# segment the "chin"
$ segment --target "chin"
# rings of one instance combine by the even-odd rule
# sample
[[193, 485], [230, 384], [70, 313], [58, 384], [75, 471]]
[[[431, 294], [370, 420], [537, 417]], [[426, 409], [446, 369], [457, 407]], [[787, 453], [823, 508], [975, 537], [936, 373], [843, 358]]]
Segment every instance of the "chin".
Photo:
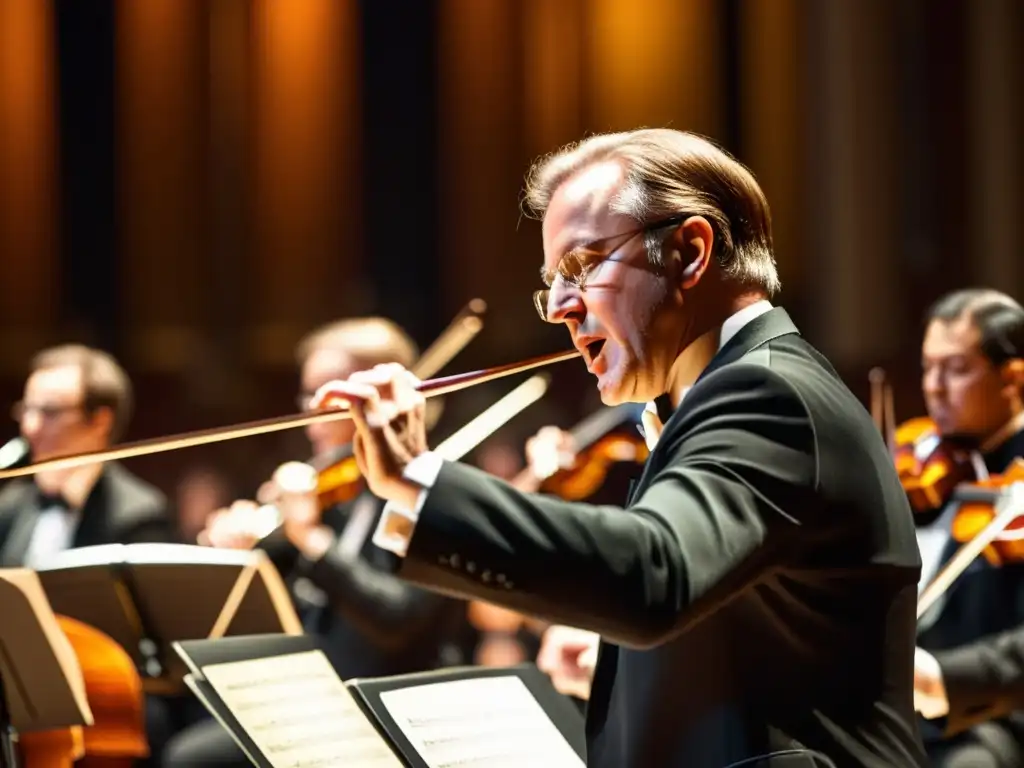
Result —
[[610, 407], [633, 401], [632, 388], [628, 386], [624, 376], [610, 371], [597, 379], [597, 386], [602, 403]]

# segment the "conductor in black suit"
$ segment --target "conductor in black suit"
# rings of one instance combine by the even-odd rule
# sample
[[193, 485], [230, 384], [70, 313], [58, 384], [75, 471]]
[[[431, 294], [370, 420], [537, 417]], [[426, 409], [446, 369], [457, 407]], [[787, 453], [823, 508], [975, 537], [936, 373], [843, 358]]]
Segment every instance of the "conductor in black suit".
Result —
[[411, 373], [391, 364], [324, 386], [317, 401], [326, 405], [345, 397], [355, 408], [357, 454], [373, 492], [389, 501], [374, 541], [404, 557], [399, 574], [411, 582], [601, 633], [603, 639], [587, 715], [588, 765], [603, 768], [696, 768], [820, 766], [889, 768], [926, 765], [912, 703], [916, 584], [921, 570], [910, 511], [887, 451], [871, 420], [822, 355], [803, 339], [785, 311], [767, 303], [778, 288], [767, 201], [749, 171], [701, 137], [672, 130], [643, 130], [589, 138], [538, 163], [528, 179], [527, 203], [543, 221], [545, 289], [535, 299], [543, 319], [565, 325], [607, 404], [651, 401], [646, 434], [658, 441], [625, 507], [587, 505], [526, 493], [471, 467], [443, 461], [426, 448], [422, 401]]

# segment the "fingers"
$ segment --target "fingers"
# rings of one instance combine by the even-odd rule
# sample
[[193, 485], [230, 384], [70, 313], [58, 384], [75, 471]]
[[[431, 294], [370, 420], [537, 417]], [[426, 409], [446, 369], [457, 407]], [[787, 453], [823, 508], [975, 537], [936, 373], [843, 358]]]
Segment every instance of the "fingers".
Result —
[[302, 462], [292, 461], [281, 465], [274, 473], [272, 481], [282, 493], [295, 494], [306, 494], [314, 492], [317, 487], [318, 473], [311, 465]]
[[314, 410], [322, 410], [339, 407], [349, 407], [355, 403], [368, 401], [379, 397], [377, 389], [366, 383], [361, 383], [351, 377], [346, 380], [333, 380], [326, 383], [317, 389], [310, 401], [310, 408]]
[[538, 478], [545, 479], [556, 473], [560, 469], [571, 466], [575, 457], [572, 448], [572, 438], [568, 433], [554, 426], [547, 426], [540, 429], [535, 436], [528, 440], [525, 449], [527, 460], [532, 471]]
[[377, 398], [368, 401], [365, 409], [367, 420], [371, 426], [379, 427], [394, 420], [400, 415], [421, 412], [425, 406], [425, 397], [416, 389], [420, 382], [416, 377], [400, 365], [394, 364], [386, 364], [352, 374], [348, 381], [374, 387], [377, 393]]
[[355, 419], [361, 414], [369, 427], [378, 428], [393, 420], [401, 413], [410, 413], [425, 407], [425, 398], [418, 390], [420, 380], [399, 364], [383, 364], [370, 369], [353, 373], [348, 379], [331, 381], [319, 388], [311, 400], [311, 408], [322, 409], [337, 407], [350, 407]]

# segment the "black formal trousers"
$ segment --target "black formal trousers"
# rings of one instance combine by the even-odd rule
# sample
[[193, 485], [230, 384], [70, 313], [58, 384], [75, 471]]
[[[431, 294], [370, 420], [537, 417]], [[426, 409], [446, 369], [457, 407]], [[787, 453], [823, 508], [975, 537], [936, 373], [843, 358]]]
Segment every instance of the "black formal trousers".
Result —
[[446, 462], [428, 494], [399, 574], [412, 582], [448, 594], [489, 601], [548, 620], [600, 632], [602, 641], [587, 716], [588, 765], [596, 768], [722, 768], [741, 765], [835, 764], [836, 768], [914, 768], [927, 765], [912, 701], [916, 590], [921, 568], [911, 512], [887, 450], [868, 414], [821, 354], [805, 341], [783, 309], [777, 307], [747, 324], [725, 344], [674, 412], [662, 405], [664, 430], [625, 508], [579, 504], [522, 492], [472, 467]]

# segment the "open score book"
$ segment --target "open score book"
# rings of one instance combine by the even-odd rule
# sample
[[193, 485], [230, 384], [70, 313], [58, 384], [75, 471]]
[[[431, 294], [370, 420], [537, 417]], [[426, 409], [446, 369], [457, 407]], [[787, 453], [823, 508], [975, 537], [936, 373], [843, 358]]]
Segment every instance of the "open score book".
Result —
[[506, 669], [463, 667], [394, 677], [341, 681], [312, 636], [260, 636], [174, 643], [174, 648], [191, 670], [184, 681], [227, 730], [253, 763], [261, 768], [317, 768], [327, 766], [363, 768], [584, 768], [583, 718], [574, 704], [556, 691], [536, 666], [526, 664]]

